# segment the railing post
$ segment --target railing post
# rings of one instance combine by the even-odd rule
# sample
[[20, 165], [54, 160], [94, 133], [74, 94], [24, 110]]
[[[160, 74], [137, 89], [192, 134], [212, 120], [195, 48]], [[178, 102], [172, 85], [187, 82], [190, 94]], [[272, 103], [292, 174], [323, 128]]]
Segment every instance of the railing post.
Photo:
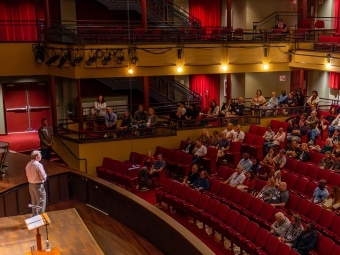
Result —
[[150, 106], [149, 88], [149, 78], [148, 76], [144, 76], [144, 90], [143, 88], [144, 92], [144, 109], [148, 111], [148, 110]]
[[57, 118], [57, 105], [56, 101], [55, 84], [55, 80], [53, 75], [50, 75], [49, 83], [50, 87], [51, 108], [52, 112], [52, 122], [53, 132], [56, 133], [57, 133], [57, 125], [58, 127]]
[[77, 90], [78, 98], [77, 96], [78, 112], [78, 119], [80, 119], [79, 126], [79, 130], [82, 129], [83, 129], [83, 111], [82, 107], [81, 92], [81, 88], [80, 79], [77, 79]]
[[145, 29], [147, 29], [147, 5], [146, 0], [141, 0], [142, 10], [142, 27]]
[[49, 41], [50, 37], [49, 39], [49, 31], [51, 24], [49, 12], [50, 11], [49, 4], [49, 0], [45, 0], [44, 3], [44, 7], [45, 23], [45, 30], [44, 28], [45, 34], [45, 42]]

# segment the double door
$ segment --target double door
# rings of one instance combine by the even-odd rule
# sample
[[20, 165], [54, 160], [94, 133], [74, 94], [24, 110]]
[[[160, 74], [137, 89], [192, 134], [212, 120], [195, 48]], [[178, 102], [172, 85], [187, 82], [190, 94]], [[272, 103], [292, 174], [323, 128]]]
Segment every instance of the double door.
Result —
[[45, 118], [50, 122], [50, 105], [48, 83], [46, 82], [33, 82], [29, 83], [11, 83], [3, 84], [4, 102], [6, 117], [6, 127], [7, 133], [31, 131], [37, 130], [41, 125], [41, 119]]

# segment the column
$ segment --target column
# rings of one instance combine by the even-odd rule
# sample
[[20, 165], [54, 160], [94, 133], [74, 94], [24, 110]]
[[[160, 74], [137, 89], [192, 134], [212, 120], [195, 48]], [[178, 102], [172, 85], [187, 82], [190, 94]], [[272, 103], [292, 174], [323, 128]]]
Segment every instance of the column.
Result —
[[79, 122], [79, 129], [83, 129], [83, 113], [81, 97], [81, 88], [80, 79], [77, 79], [77, 103], [78, 113], [78, 117], [80, 121]]
[[305, 93], [304, 88], [305, 73], [305, 72], [304, 70], [300, 70], [299, 83], [299, 88], [301, 88], [303, 92], [304, 93]]
[[50, 75], [49, 80], [50, 90], [51, 106], [52, 122], [53, 132], [56, 133], [57, 131], [58, 122], [57, 117], [57, 108], [56, 97], [55, 80], [53, 75]]
[[227, 28], [232, 28], [231, 19], [232, 8], [232, 4], [231, 1], [233, 0], [227, 0]]
[[44, 7], [45, 23], [45, 41], [48, 41], [49, 39], [49, 29], [51, 25], [50, 17], [49, 12], [50, 14], [49, 1], [50, 0], [45, 0], [44, 3]]
[[146, 0], [141, 0], [142, 9], [141, 13], [142, 11], [142, 27], [145, 29], [147, 29], [147, 4]]
[[231, 100], [231, 73], [227, 73], [226, 76], [226, 84], [227, 82], [226, 86], [227, 84], [226, 89], [226, 101], [227, 103], [230, 98]]
[[144, 90], [143, 88], [144, 94], [144, 108], [147, 112], [150, 106], [149, 91], [149, 78], [148, 76], [144, 76]]

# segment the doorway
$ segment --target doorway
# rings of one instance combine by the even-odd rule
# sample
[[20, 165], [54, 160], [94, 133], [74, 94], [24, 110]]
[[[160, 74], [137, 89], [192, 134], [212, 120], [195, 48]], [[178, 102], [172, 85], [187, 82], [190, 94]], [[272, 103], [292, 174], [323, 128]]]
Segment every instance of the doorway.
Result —
[[28, 83], [7, 83], [3, 84], [4, 105], [6, 116], [6, 129], [7, 133], [32, 131], [36, 131], [41, 125], [41, 119], [45, 118], [50, 122], [50, 108], [48, 84], [47, 82], [32, 82]]

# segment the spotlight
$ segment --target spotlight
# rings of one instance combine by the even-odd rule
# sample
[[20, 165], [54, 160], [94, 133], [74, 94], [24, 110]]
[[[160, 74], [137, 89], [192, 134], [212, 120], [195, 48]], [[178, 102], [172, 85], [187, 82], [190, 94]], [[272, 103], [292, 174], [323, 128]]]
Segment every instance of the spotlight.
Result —
[[39, 64], [43, 63], [44, 61], [45, 54], [44, 49], [44, 47], [39, 45], [39, 44], [37, 45], [33, 45], [33, 50], [35, 54], [35, 61]]
[[123, 53], [122, 49], [117, 49], [119, 50], [115, 51], [114, 56], [116, 60], [115, 59], [116, 63], [116, 64], [120, 65], [124, 62], [122, 61], [125, 61], [124, 53]]
[[131, 68], [129, 68], [127, 72], [128, 72], [129, 75], [132, 75], [134, 72], [135, 71]]
[[178, 66], [176, 69], [177, 72], [180, 73], [181, 73], [183, 69], [182, 68], [181, 66]]
[[58, 68], [62, 69], [67, 60], [70, 60], [70, 51], [68, 51], [65, 53], [64, 54], [60, 60], [59, 65], [58, 63]]
[[91, 66], [96, 60], [97, 58], [94, 54], [93, 56], [89, 58], [86, 62], [86, 65], [89, 66]]
[[225, 71], [223, 72], [227, 71], [227, 67], [228, 66], [225, 65], [221, 66], [222, 71]]
[[140, 60], [139, 59], [137, 56], [133, 56], [131, 59], [131, 63], [133, 64], [137, 64], [135, 63]]
[[263, 68], [264, 70], [268, 70], [269, 67], [268, 64], [263, 64]]
[[83, 57], [84, 56], [77, 56], [79, 57], [75, 57], [73, 61], [71, 62], [71, 66], [74, 67], [77, 65], [80, 65], [81, 61], [82, 63]]
[[57, 53], [56, 55], [53, 51], [53, 56], [47, 61], [45, 62], [47, 66], [49, 66], [58, 60], [60, 57]]
[[120, 65], [120, 63], [121, 65], [124, 60], [125, 62], [125, 60], [124, 56], [119, 56], [121, 57], [117, 57], [116, 62], [116, 63]]
[[106, 65], [110, 62], [112, 58], [111, 59], [111, 54], [109, 53], [102, 61], [102, 65]]
[[326, 67], [327, 69], [331, 68], [330, 57], [331, 57], [329, 53], [327, 56], [327, 60]]

